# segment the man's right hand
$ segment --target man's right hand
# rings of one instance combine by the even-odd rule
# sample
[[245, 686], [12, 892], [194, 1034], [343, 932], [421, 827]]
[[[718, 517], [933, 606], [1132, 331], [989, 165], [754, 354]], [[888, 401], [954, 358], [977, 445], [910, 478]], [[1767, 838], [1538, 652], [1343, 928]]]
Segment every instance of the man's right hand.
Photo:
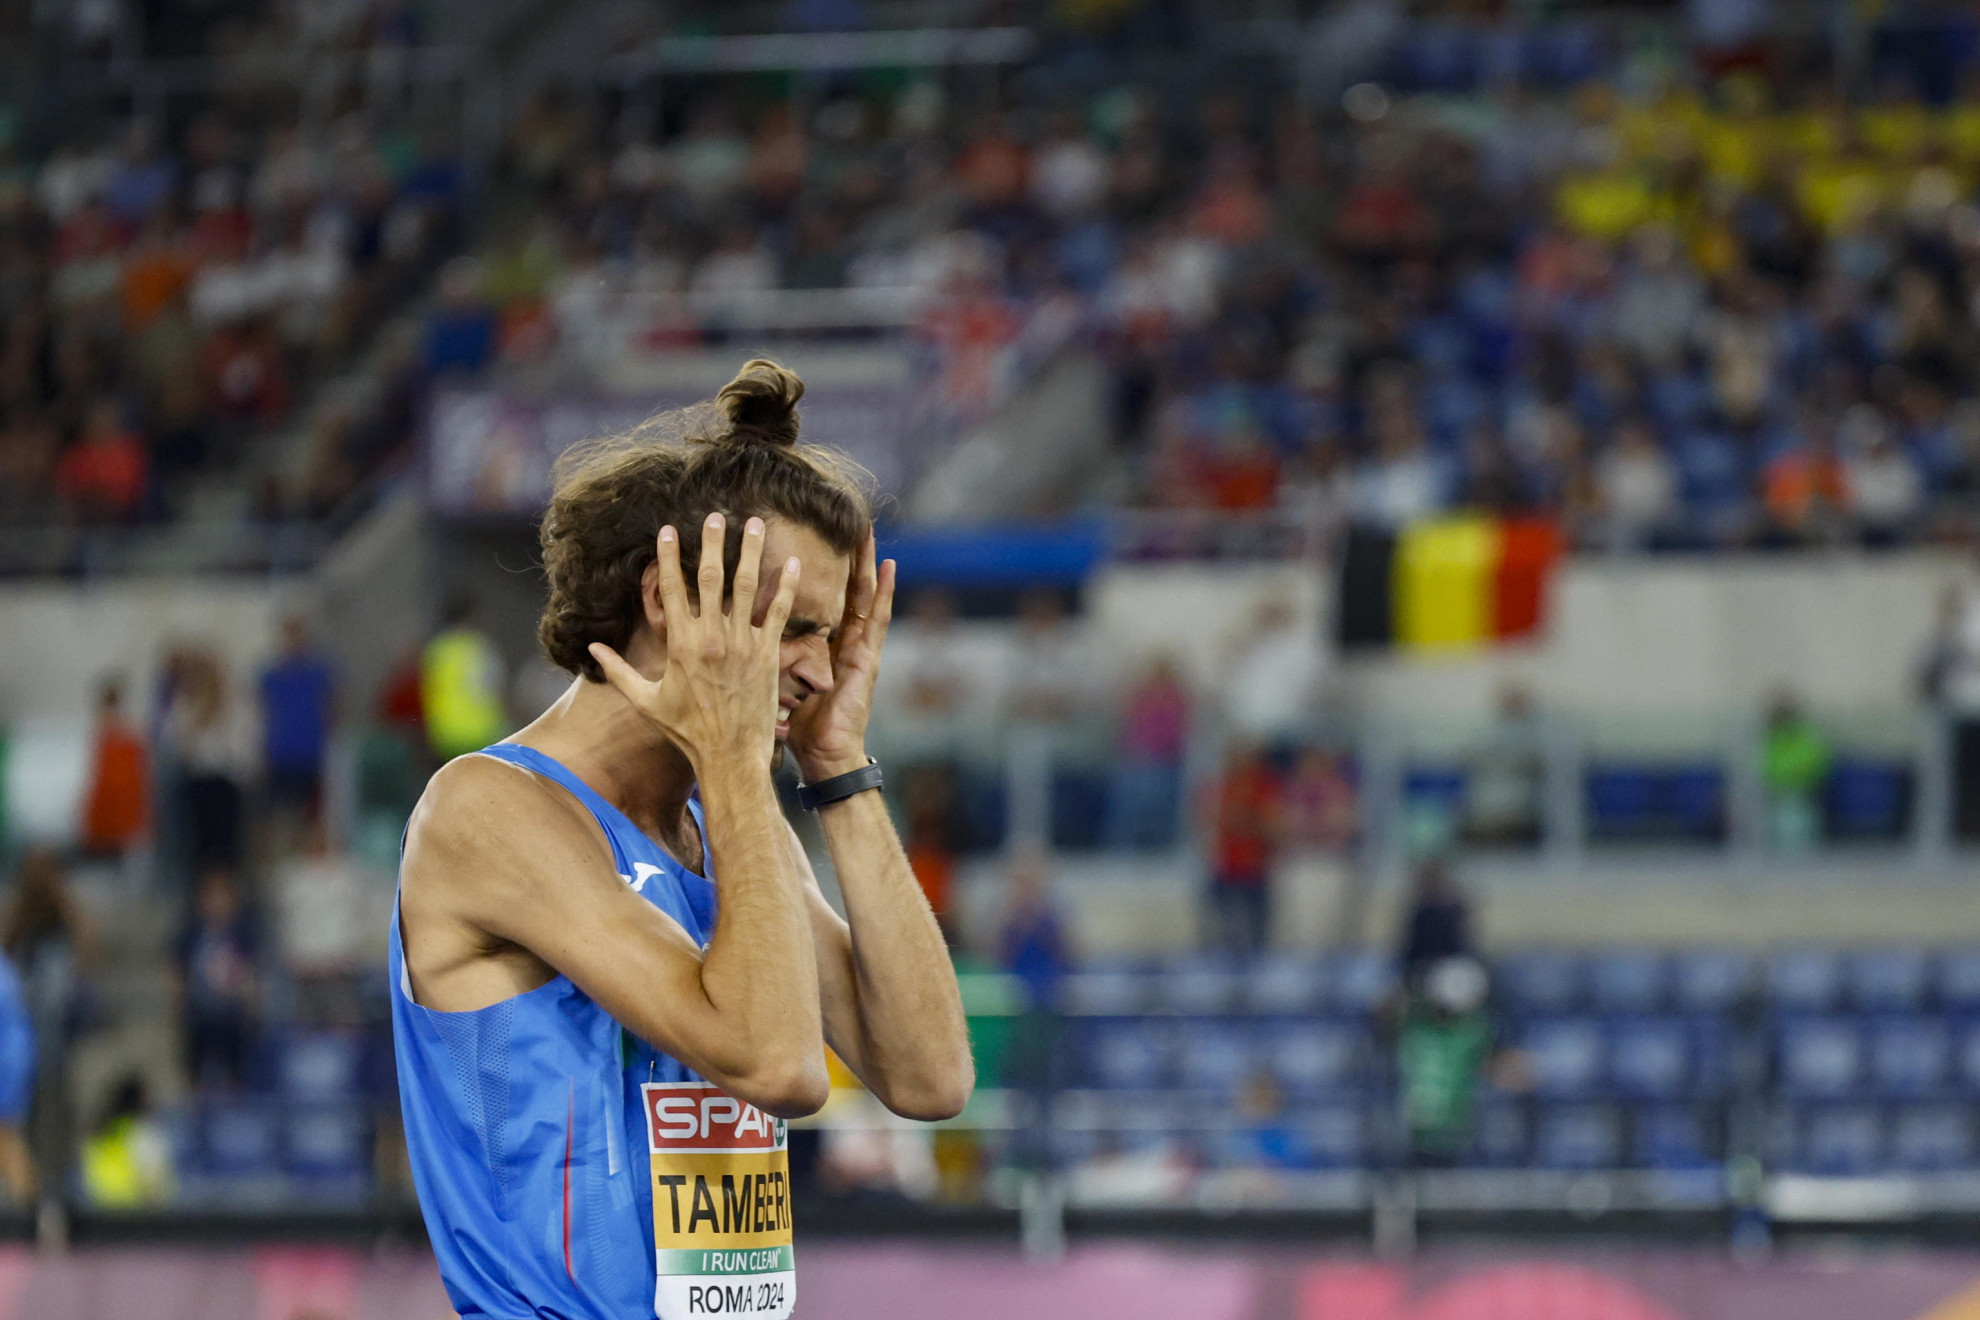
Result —
[[705, 522], [697, 584], [698, 613], [687, 599], [676, 529], [668, 525], [659, 532], [656, 563], [659, 592], [667, 630], [665, 671], [658, 681], [647, 679], [608, 646], [595, 642], [588, 648], [612, 685], [684, 752], [699, 774], [730, 757], [767, 759], [774, 745], [782, 635], [799, 582], [800, 563], [794, 556], [784, 564], [775, 595], [760, 625], [752, 622], [762, 567], [764, 523], [752, 516], [744, 527], [741, 556], [724, 611], [724, 566], [725, 519], [715, 512]]

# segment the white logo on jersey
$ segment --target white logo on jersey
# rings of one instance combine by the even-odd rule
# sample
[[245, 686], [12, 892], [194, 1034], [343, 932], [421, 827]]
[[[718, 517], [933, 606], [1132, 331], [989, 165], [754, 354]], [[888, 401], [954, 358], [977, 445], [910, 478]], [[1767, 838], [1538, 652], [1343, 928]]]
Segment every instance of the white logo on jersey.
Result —
[[641, 892], [648, 881], [654, 876], [663, 873], [663, 867], [635, 861], [633, 868], [635, 873], [633, 877], [620, 876], [636, 892]]

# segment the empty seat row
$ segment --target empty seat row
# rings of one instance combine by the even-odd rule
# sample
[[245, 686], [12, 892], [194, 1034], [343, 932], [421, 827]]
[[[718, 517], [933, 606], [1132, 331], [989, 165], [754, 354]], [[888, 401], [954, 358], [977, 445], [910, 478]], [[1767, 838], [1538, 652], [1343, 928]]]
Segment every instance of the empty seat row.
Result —
[[1230, 1013], [1293, 1015], [1327, 1012], [1367, 1013], [1391, 996], [1397, 983], [1393, 959], [1371, 950], [1331, 955], [1270, 955], [1246, 962], [1214, 957], [1192, 957], [1161, 965], [1128, 963], [1096, 966], [1064, 978], [1059, 994], [1059, 1011], [1074, 1016], [1118, 1016], [1138, 1014], [1216, 1015]]
[[1509, 1039], [1518, 1048], [1533, 1091], [1538, 1095], [1565, 1098], [1611, 1095], [1630, 1098], [1671, 1099], [1716, 1095], [1723, 1090], [1725, 1075], [1725, 1038], [1720, 1022], [1709, 1017], [1652, 1016], [1605, 1019], [1589, 1017], [1537, 1018], [1524, 1021]]
[[1936, 1005], [1959, 1009], [1980, 1009], [1980, 950], [1964, 949], [1937, 953], [1915, 948], [1856, 950], [1802, 947], [1781, 950], [1764, 960], [1731, 950], [1698, 949], [1674, 953], [1643, 949], [1587, 951], [1531, 950], [1501, 958], [1494, 967], [1495, 999], [1506, 1012], [1553, 1013], [1576, 1011], [1648, 1012], [1663, 1009], [1718, 1013], [1758, 997], [1774, 1008], [1817, 1013], [1850, 1006], [1864, 1011], [1909, 1012]]
[[1925, 1173], [1967, 1170], [1980, 1163], [1980, 1146], [1976, 1146], [1973, 1110], [1968, 1105], [1942, 1102], [1923, 1102], [1891, 1106], [1857, 1103], [1779, 1105], [1769, 1114], [1765, 1145], [1768, 1161], [1776, 1168], [1827, 1176], [1846, 1176], [1893, 1172]]
[[1808, 1098], [1888, 1097], [1905, 1098], [1980, 1092], [1980, 1019], [1917, 1015], [1857, 1016], [1784, 1016], [1774, 1028], [1775, 1081], [1780, 1092], [1789, 1097]]
[[239, 1177], [278, 1174], [299, 1178], [335, 1179], [368, 1174], [372, 1163], [372, 1115], [365, 1106], [354, 1104], [283, 1104], [263, 1101], [237, 1100], [211, 1102], [185, 1116], [179, 1127], [176, 1156], [178, 1168], [195, 1175]]
[[1255, 1076], [1266, 1076], [1292, 1096], [1308, 1096], [1366, 1088], [1377, 1061], [1368, 1027], [1355, 1020], [1305, 1020], [1265, 1027], [1242, 1019], [1203, 1020], [1179, 1024], [1160, 1019], [1132, 1018], [1093, 1021], [1067, 1038], [1063, 1074], [1076, 1085], [1131, 1090], [1171, 1087], [1230, 1095]]

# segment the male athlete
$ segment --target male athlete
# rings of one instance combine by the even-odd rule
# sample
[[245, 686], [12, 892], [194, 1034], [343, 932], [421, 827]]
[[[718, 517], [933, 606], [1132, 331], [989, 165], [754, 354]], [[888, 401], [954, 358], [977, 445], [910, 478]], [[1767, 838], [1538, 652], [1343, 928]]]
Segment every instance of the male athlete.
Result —
[[[563, 698], [510, 740], [448, 763], [430, 782], [408, 829], [392, 943], [395, 1040], [407, 1145], [441, 1275], [461, 1316], [587, 1320], [790, 1315], [795, 1293], [784, 1118], [815, 1112], [828, 1095], [825, 1043], [897, 1114], [928, 1120], [958, 1113], [974, 1085], [964, 1021], [945, 946], [889, 821], [863, 738], [896, 581], [892, 562], [876, 566], [867, 500], [842, 458], [797, 441], [798, 378], [759, 359], [706, 408], [665, 418], [564, 467], [541, 533], [549, 597], [538, 633], [552, 659], [579, 675]], [[828, 905], [773, 794], [772, 766], [788, 749], [819, 819], [845, 901], [846, 920]]]

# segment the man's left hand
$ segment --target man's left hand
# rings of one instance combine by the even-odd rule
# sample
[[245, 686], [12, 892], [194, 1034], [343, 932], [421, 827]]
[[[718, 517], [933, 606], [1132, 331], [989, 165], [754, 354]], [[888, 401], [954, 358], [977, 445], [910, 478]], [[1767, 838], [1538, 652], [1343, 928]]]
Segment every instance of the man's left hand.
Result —
[[897, 568], [895, 560], [878, 561], [873, 533], [855, 559], [845, 614], [832, 644], [833, 691], [808, 698], [791, 716], [788, 747], [805, 782], [813, 783], [866, 766], [865, 739], [882, 647], [892, 618]]

